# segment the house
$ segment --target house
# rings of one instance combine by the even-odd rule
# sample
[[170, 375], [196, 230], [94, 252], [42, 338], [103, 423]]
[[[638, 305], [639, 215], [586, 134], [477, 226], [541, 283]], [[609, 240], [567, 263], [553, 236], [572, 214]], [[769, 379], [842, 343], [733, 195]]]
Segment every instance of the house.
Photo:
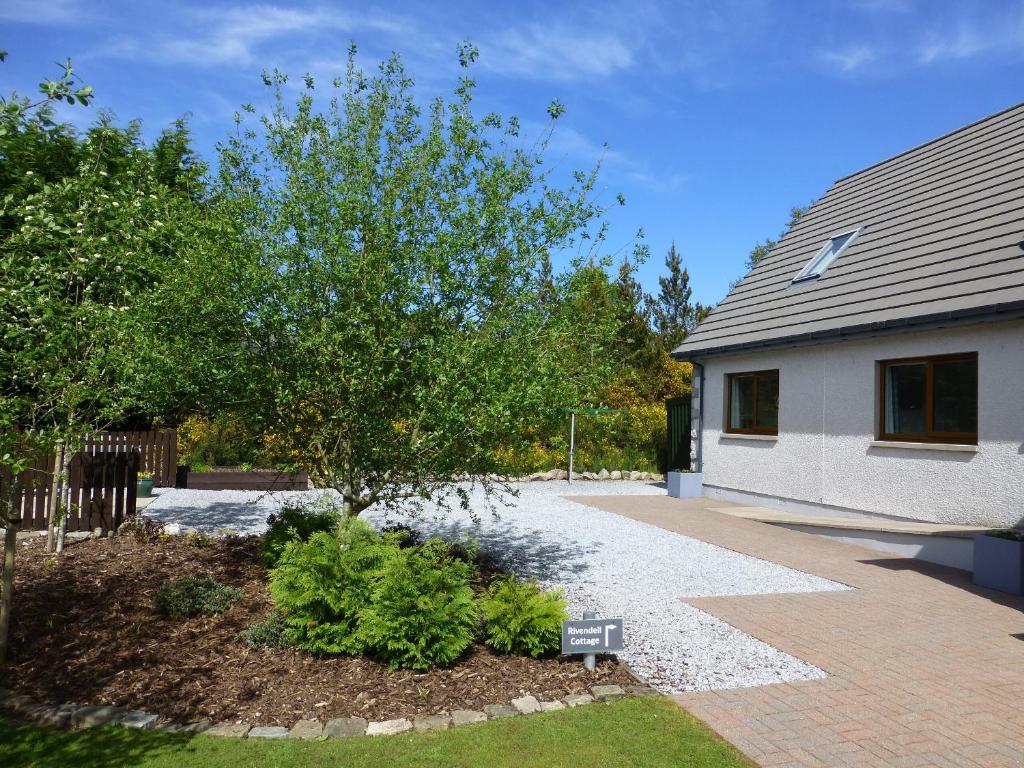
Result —
[[695, 462], [703, 474], [704, 495], [797, 513], [882, 516], [940, 523], [1001, 527], [1024, 525], [1024, 107], [1023, 103], [838, 180], [673, 354], [694, 363]]

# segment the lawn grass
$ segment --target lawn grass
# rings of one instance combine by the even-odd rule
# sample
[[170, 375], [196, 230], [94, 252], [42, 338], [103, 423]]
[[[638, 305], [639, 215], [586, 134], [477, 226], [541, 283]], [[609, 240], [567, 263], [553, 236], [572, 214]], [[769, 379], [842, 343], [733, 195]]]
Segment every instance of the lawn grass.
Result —
[[146, 768], [179, 768], [186, 765], [207, 768], [286, 768], [331, 766], [374, 767], [436, 766], [504, 768], [604, 766], [686, 767], [690, 768], [750, 766], [750, 762], [701, 723], [665, 699], [652, 697], [627, 700], [464, 727], [446, 732], [310, 742], [294, 741], [257, 741], [109, 728], [78, 732], [55, 732], [0, 720], [0, 763], [13, 768], [111, 768], [118, 765]]

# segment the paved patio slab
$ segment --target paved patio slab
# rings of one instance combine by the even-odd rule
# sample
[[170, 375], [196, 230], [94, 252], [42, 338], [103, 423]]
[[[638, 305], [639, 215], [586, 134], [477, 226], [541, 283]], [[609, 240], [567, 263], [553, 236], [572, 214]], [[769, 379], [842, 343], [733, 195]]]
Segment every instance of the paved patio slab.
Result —
[[673, 698], [763, 766], [964, 766], [970, 768], [1024, 765], [1024, 599], [972, 586], [969, 574], [709, 510], [723, 504], [712, 499], [628, 498], [589, 498], [579, 502], [855, 587], [850, 591], [688, 598], [685, 602], [825, 671], [827, 678], [750, 688], [684, 693]]

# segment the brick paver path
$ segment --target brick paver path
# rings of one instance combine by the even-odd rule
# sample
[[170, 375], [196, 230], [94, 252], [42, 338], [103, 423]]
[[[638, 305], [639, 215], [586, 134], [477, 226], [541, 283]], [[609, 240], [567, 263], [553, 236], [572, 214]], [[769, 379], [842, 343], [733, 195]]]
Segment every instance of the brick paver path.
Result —
[[708, 511], [706, 507], [725, 506], [721, 501], [639, 497], [580, 497], [573, 500], [855, 587], [855, 591], [685, 599], [689, 603], [770, 644], [828, 672], [826, 679], [748, 688], [683, 694], [674, 698], [762, 766], [1024, 766], [1024, 599], [972, 586], [968, 574], [765, 524]]

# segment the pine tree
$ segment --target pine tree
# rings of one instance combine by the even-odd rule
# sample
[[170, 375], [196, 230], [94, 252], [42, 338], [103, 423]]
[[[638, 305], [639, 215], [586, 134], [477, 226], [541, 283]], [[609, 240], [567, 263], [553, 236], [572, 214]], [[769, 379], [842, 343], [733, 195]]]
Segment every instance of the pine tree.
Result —
[[698, 304], [691, 304], [692, 289], [690, 288], [688, 271], [683, 267], [681, 258], [673, 242], [665, 257], [665, 263], [668, 274], [659, 278], [660, 291], [656, 299], [652, 303], [651, 310], [654, 326], [663, 348], [670, 351], [680, 344], [710, 309]]
[[627, 257], [622, 262], [613, 285], [619, 323], [618, 344], [620, 361], [630, 367], [643, 369], [651, 363], [656, 346], [656, 340], [651, 325], [650, 305], [651, 300], [635, 277], [636, 265]]

